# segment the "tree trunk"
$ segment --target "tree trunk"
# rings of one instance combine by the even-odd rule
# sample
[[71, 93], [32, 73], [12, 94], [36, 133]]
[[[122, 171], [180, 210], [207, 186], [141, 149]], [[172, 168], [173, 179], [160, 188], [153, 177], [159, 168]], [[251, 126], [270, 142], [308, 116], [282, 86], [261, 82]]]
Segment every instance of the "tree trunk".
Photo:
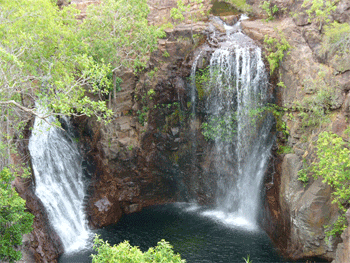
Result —
[[117, 72], [113, 71], [113, 96], [114, 102], [116, 105], [116, 101], [117, 87], [117, 78], [116, 73]]

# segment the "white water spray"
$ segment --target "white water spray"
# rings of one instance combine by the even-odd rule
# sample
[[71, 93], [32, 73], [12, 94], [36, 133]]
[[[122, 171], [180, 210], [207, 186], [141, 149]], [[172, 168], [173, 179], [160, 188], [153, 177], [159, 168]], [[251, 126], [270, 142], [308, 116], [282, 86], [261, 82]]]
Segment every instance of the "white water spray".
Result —
[[[47, 211], [50, 222], [61, 239], [66, 253], [77, 251], [86, 247], [88, 239], [91, 235], [84, 212], [83, 201], [85, 195], [82, 166], [81, 167], [82, 159], [76, 145], [66, 132], [60, 129], [51, 126], [47, 123], [36, 117], [29, 144], [29, 148], [36, 185], [35, 193], [39, 197]], [[49, 122], [53, 122], [54, 118], [50, 117]], [[69, 121], [65, 123], [69, 126]]]
[[261, 49], [255, 45], [251, 39], [239, 31], [234, 32], [228, 27], [228, 40], [220, 45], [212, 55], [210, 62], [210, 78], [209, 93], [207, 101], [208, 123], [214, 134], [215, 168], [218, 175], [216, 206], [215, 210], [205, 211], [201, 214], [215, 219], [228, 225], [237, 226], [252, 230], [257, 228], [257, 218], [260, 204], [261, 188], [273, 139], [270, 133], [273, 122], [272, 116], [263, 109], [271, 98], [269, 94], [267, 74], [261, 56]]

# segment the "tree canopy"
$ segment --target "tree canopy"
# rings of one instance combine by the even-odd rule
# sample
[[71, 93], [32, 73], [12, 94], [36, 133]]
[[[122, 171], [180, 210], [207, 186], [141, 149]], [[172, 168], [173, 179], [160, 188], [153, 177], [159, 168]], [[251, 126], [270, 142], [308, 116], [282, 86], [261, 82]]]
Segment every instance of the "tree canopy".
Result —
[[[164, 36], [164, 31], [148, 24], [147, 17], [149, 9], [145, 0], [106, 0], [99, 5], [91, 5], [83, 23], [79, 23], [76, 17], [79, 11], [72, 6], [65, 6], [60, 10], [52, 0], [18, 0], [10, 1], [0, 0], [0, 99], [1, 115], [10, 114], [23, 120], [23, 116], [38, 115], [42, 117], [52, 114], [77, 115], [84, 114], [88, 116], [94, 115], [102, 119], [107, 119], [112, 113], [101, 98], [95, 100], [93, 95], [109, 94], [112, 86], [112, 81], [109, 76], [111, 72], [121, 68], [141, 68], [145, 66], [149, 55], [156, 47], [158, 38]], [[34, 101], [41, 102], [48, 110], [44, 115], [37, 111]]]

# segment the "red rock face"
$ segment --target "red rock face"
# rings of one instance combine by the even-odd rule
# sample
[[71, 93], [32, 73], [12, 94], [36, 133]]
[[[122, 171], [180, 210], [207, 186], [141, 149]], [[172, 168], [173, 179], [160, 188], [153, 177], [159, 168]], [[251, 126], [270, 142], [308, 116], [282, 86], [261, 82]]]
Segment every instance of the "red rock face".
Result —
[[290, 235], [290, 223], [288, 211], [282, 209], [279, 198], [281, 193], [280, 187], [281, 183], [282, 157], [274, 154], [273, 160], [271, 160], [269, 169], [268, 174], [272, 175], [272, 177], [267, 179], [267, 181], [265, 184], [266, 197], [265, 202], [265, 208], [267, 212], [267, 215], [263, 225], [264, 228], [271, 238], [275, 246], [279, 248], [280, 252], [286, 256], [289, 256], [286, 252], [288, 248], [288, 244]]
[[29, 179], [24, 179], [16, 178], [15, 185], [16, 189], [20, 196], [26, 200], [26, 206], [29, 212], [35, 216], [33, 226], [33, 231], [29, 235], [29, 240], [27, 249], [34, 255], [35, 262], [57, 262], [59, 255], [63, 253], [63, 246], [59, 237], [50, 225], [45, 210], [42, 203], [35, 195], [33, 191], [33, 182]]

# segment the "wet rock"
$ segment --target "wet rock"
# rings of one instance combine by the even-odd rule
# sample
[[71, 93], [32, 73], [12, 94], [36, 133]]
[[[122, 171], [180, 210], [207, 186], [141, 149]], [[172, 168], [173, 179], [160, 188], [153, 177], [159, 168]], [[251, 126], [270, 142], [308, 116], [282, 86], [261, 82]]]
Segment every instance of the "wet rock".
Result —
[[218, 17], [217, 17], [214, 16], [210, 18], [210, 21], [212, 25], [214, 25], [215, 28], [222, 33], [225, 33], [226, 31], [226, 29], [223, 21]]
[[240, 17], [240, 15], [231, 15], [229, 16], [222, 16], [220, 17], [222, 21], [224, 21], [227, 25], [232, 26], [236, 23], [237, 23]]
[[100, 212], [103, 212], [108, 211], [111, 206], [111, 204], [107, 198], [103, 198], [99, 200], [93, 204], [97, 207]]
[[105, 226], [118, 222], [118, 221], [122, 215], [122, 211], [119, 204], [118, 195], [118, 191], [114, 188], [116, 188], [115, 182], [111, 182], [110, 181], [111, 185], [108, 189], [109, 191], [105, 188], [97, 192], [94, 192], [94, 196], [90, 200], [88, 207], [88, 218], [91, 226], [95, 228], [99, 228]]

